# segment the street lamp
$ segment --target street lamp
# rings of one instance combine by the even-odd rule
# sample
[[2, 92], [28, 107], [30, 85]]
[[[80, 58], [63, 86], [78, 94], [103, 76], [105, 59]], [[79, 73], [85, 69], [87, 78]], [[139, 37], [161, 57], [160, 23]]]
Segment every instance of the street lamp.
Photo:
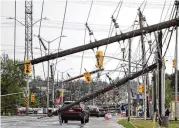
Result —
[[[55, 94], [55, 82], [53, 81], [52, 95], [52, 111], [54, 111], [54, 107], [55, 99], [54, 92]], [[60, 60], [55, 64], [57, 64], [62, 61], [67, 59], [64, 59], [66, 58]], [[54, 63], [50, 64], [53, 65], [54, 65]], [[48, 95], [48, 97], [49, 97], [49, 93]], [[49, 92], [49, 90], [47, 91]], [[49, 88], [48, 87], [48, 89], [49, 89]], [[47, 100], [47, 102], [48, 102], [48, 101]], [[48, 99], [49, 99], [49, 98], [48, 98]]]
[[[13, 19], [20, 23], [21, 25], [25, 26], [25, 24], [24, 24], [20, 21], [15, 18], [11, 17], [9, 17], [5, 19]], [[43, 18], [38, 20], [33, 23], [32, 26], [39, 22], [39, 21], [44, 20], [50, 20], [46, 17]]]
[[[15, 18], [10, 17], [6, 19], [14, 19], [15, 23], [14, 28], [15, 26], [14, 33], [14, 50], [15, 48], [15, 42], [16, 38], [15, 40], [16, 34], [15, 35], [16, 31], [16, 21], [22, 25], [25, 26], [25, 41], [27, 44], [27, 48], [26, 46], [27, 51], [26, 51], [27, 53], [26, 58], [27, 56], [27, 60], [29, 60], [29, 44], [31, 44], [33, 40], [31, 36], [32, 36], [32, 31], [33, 33], [32, 29], [33, 25], [40, 21], [44, 19], [45, 18], [42, 18], [39, 20], [33, 23], [32, 22], [32, 17], [28, 17], [31, 19], [31, 23], [26, 25], [27, 21], [25, 19], [25, 24], [20, 21], [17, 19], [16, 18], [16, 8], [15, 11]], [[26, 114], [29, 115], [29, 76], [31, 75], [27, 74], [27, 76], [26, 85], [27, 83], [26, 88], [27, 95], [26, 95], [28, 99], [27, 101], [26, 110]], [[14, 61], [15, 59], [15, 49], [14, 51]], [[15, 2], [15, 9], [16, 7], [16, 0]], [[28, 10], [24, 11], [27, 12], [27, 11]], [[46, 17], [45, 19], [47, 19]]]
[[[40, 35], [37, 36], [38, 35], [33, 35], [36, 36], [39, 38], [39, 40], [44, 48], [44, 50], [47, 50], [47, 49], [43, 41], [47, 42], [48, 43], [48, 56], [50, 53], [50, 44], [59, 38], [63, 37], [67, 37], [63, 35], [56, 38], [50, 41], [45, 40], [44, 38], [40, 37]], [[47, 112], [48, 114], [49, 102], [49, 83], [50, 85], [49, 80], [49, 72], [50, 62], [48, 59], [47, 73]]]

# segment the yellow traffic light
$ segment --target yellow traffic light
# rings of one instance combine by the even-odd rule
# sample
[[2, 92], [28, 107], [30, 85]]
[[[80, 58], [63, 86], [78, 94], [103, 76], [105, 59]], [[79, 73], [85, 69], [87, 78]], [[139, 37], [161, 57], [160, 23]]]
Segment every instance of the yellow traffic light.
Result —
[[174, 59], [172, 60], [173, 64], [172, 67], [175, 68], [176, 68], [176, 59]]
[[101, 69], [102, 67], [103, 69], [103, 52], [101, 51], [96, 51], [96, 58], [97, 62], [96, 67]]
[[24, 73], [27, 74], [31, 74], [31, 70], [32, 68], [31, 67], [30, 60], [25, 60], [24, 69]]
[[138, 84], [138, 93], [143, 93], [144, 91], [144, 84], [140, 84], [139, 86]]
[[92, 79], [90, 73], [89, 72], [85, 72], [84, 75], [86, 83], [89, 83], [87, 84], [91, 83]]
[[35, 100], [35, 94], [31, 94], [31, 102], [34, 102]]
[[60, 90], [60, 97], [63, 97], [64, 93], [64, 90]]

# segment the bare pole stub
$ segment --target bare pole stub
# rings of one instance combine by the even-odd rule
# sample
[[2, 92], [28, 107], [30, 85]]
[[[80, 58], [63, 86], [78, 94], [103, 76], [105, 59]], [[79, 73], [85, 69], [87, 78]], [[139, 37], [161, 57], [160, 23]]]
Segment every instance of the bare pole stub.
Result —
[[[72, 103], [64, 107], [63, 106], [60, 110], [59, 108], [58, 113], [62, 113], [63, 111], [67, 110], [73, 106], [80, 103], [81, 102], [85, 102], [94, 98], [111, 90], [114, 88], [118, 87], [124, 84], [130, 80], [134, 79], [141, 75], [146, 73], [156, 68], [157, 68], [157, 64], [156, 63], [147, 67], [142, 70], [139, 71], [135, 73], [130, 75], [131, 76], [127, 76], [120, 80], [115, 84], [114, 83], [104, 88], [97, 90], [93, 93], [85, 96], [79, 99], [79, 100]], [[54, 113], [48, 115], [48, 116], [52, 116], [53, 114], [57, 113], [57, 111], [52, 112]]]
[[76, 53], [87, 50], [91, 49], [105, 45], [110, 44], [114, 42], [115, 42], [139, 36], [142, 34], [150, 33], [155, 31], [167, 28], [174, 26], [179, 26], [179, 18], [178, 18], [176, 19], [175, 19], [163, 22], [146, 27], [132, 31], [118, 35], [108, 38], [107, 38], [97, 41], [84, 45], [76, 47], [59, 52], [45, 56], [31, 60], [31, 63], [32, 65], [40, 63], [46, 61], [54, 59], [65, 56]]

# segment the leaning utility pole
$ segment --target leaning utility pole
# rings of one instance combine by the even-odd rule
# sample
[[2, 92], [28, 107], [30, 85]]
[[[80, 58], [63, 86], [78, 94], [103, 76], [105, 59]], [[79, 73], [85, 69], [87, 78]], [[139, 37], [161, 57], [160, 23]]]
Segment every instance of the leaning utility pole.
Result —
[[[144, 120], [146, 120], [146, 115], [147, 105], [146, 90], [147, 88], [146, 85], [147, 87], [146, 83], [147, 85], [146, 78], [146, 74], [143, 75], [144, 90], [144, 104], [143, 102], [144, 106]], [[146, 63], [145, 47], [144, 38], [143, 34], [144, 34], [143, 32], [140, 37], [141, 37], [141, 41], [142, 55], [142, 59], [143, 69], [145, 67]], [[143, 16], [140, 10], [140, 7], [139, 10], [139, 25], [141, 30], [143, 27]]]
[[51, 114], [48, 115], [51, 116], [57, 113], [58, 111], [59, 116], [63, 111], [67, 110], [75, 105], [80, 103], [81, 102], [85, 102], [90, 100], [100, 95], [101, 94], [103, 94], [113, 89], [122, 85], [123, 85], [130, 80], [132, 80], [138, 77], [144, 73], [146, 73], [156, 68], [157, 68], [157, 64], [155, 64], [157, 63], [153, 64], [137, 72], [132, 74], [129, 76], [127, 76], [121, 79], [118, 82], [114, 83], [110, 83], [112, 84], [108, 86], [101, 89], [99, 89], [95, 91], [94, 92], [94, 93], [87, 95], [72, 103], [64, 107], [58, 109], [60, 110], [56, 111], [55, 111]]
[[[30, 60], [32, 57], [32, 26], [33, 26], [32, 22], [33, 18], [32, 17], [32, 0], [26, 0], [25, 3], [25, 56], [24, 60]], [[26, 115], [30, 114], [29, 113], [29, 79], [30, 75], [28, 73], [27, 75], [27, 84], [26, 91], [28, 102], [27, 100], [26, 111]], [[31, 54], [31, 58], [30, 56]]]
[[159, 30], [172, 27], [173, 26], [179, 26], [179, 20], [177, 19], [173, 19], [168, 21], [167, 21], [152, 25], [147, 27], [143, 27], [142, 29], [139, 29], [125, 33], [108, 38], [107, 38], [93, 42], [80, 46], [69, 49], [59, 52], [45, 56], [31, 60], [31, 63], [32, 65], [57, 58], [58, 58], [69, 55], [83, 51], [91, 49], [102, 46], [116, 42], [127, 39], [132, 38], [138, 36], [139, 36], [143, 33], [145, 33], [145, 34], [153, 32]]
[[158, 108], [159, 116], [158, 114], [159, 118], [159, 123], [161, 126], [161, 119], [160, 121], [163, 112], [162, 111], [162, 99], [163, 97], [162, 94], [163, 96], [162, 92], [163, 88], [162, 90], [163, 87], [162, 82], [162, 31], [159, 31], [158, 34], [158, 39], [157, 52], [157, 56], [158, 70]]
[[157, 110], [157, 77], [156, 70], [154, 70], [153, 73], [153, 79], [152, 77], [153, 82], [152, 91], [153, 89], [152, 94], [152, 100], [153, 108], [153, 112], [154, 114]]
[[[177, 121], [177, 114], [178, 106], [177, 108], [178, 96], [178, 35], [179, 37], [178, 32], [178, 28], [176, 25], [176, 39], [175, 54], [176, 63], [175, 70], [175, 121]], [[176, 11], [177, 15], [176, 15], [178, 19], [179, 15], [179, 1], [175, 1], [176, 10], [177, 12]]]
[[[130, 85], [130, 81], [129, 79], [127, 87], [128, 97], [128, 123], [130, 121], [131, 107], [131, 90]], [[129, 40], [129, 57], [128, 55], [129, 63], [128, 72], [128, 76], [132, 75], [131, 74], [131, 44], [132, 42], [130, 37]]]

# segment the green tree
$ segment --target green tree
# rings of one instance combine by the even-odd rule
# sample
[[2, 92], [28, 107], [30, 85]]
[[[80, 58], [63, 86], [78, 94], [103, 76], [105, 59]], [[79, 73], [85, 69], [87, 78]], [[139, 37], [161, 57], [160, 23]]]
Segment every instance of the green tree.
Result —
[[169, 108], [170, 105], [169, 105], [172, 100], [172, 89], [170, 83], [171, 83], [169, 79], [166, 79], [165, 82], [165, 107], [168, 108]]
[[[24, 72], [23, 69], [23, 65], [19, 66], [14, 65], [14, 63], [12, 59], [9, 59], [8, 55], [3, 54], [1, 57], [1, 95], [5, 95], [7, 94], [23, 92], [23, 89], [26, 83], [25, 78]], [[5, 96], [1, 97], [1, 112], [15, 112], [15, 108], [19, 105], [22, 105], [23, 103], [23, 95], [22, 93], [17, 95], [13, 95]], [[15, 63], [24, 63], [22, 62], [17, 60]]]
[[[173, 93], [175, 90], [175, 73], [171, 74], [166, 74], [166, 79], [169, 79], [170, 81], [170, 88], [171, 86]], [[178, 92], [179, 90], [179, 81], [178, 83]], [[179, 71], [178, 69], [178, 73], [179, 75]], [[178, 78], [179, 80], [179, 76], [178, 74]]]

